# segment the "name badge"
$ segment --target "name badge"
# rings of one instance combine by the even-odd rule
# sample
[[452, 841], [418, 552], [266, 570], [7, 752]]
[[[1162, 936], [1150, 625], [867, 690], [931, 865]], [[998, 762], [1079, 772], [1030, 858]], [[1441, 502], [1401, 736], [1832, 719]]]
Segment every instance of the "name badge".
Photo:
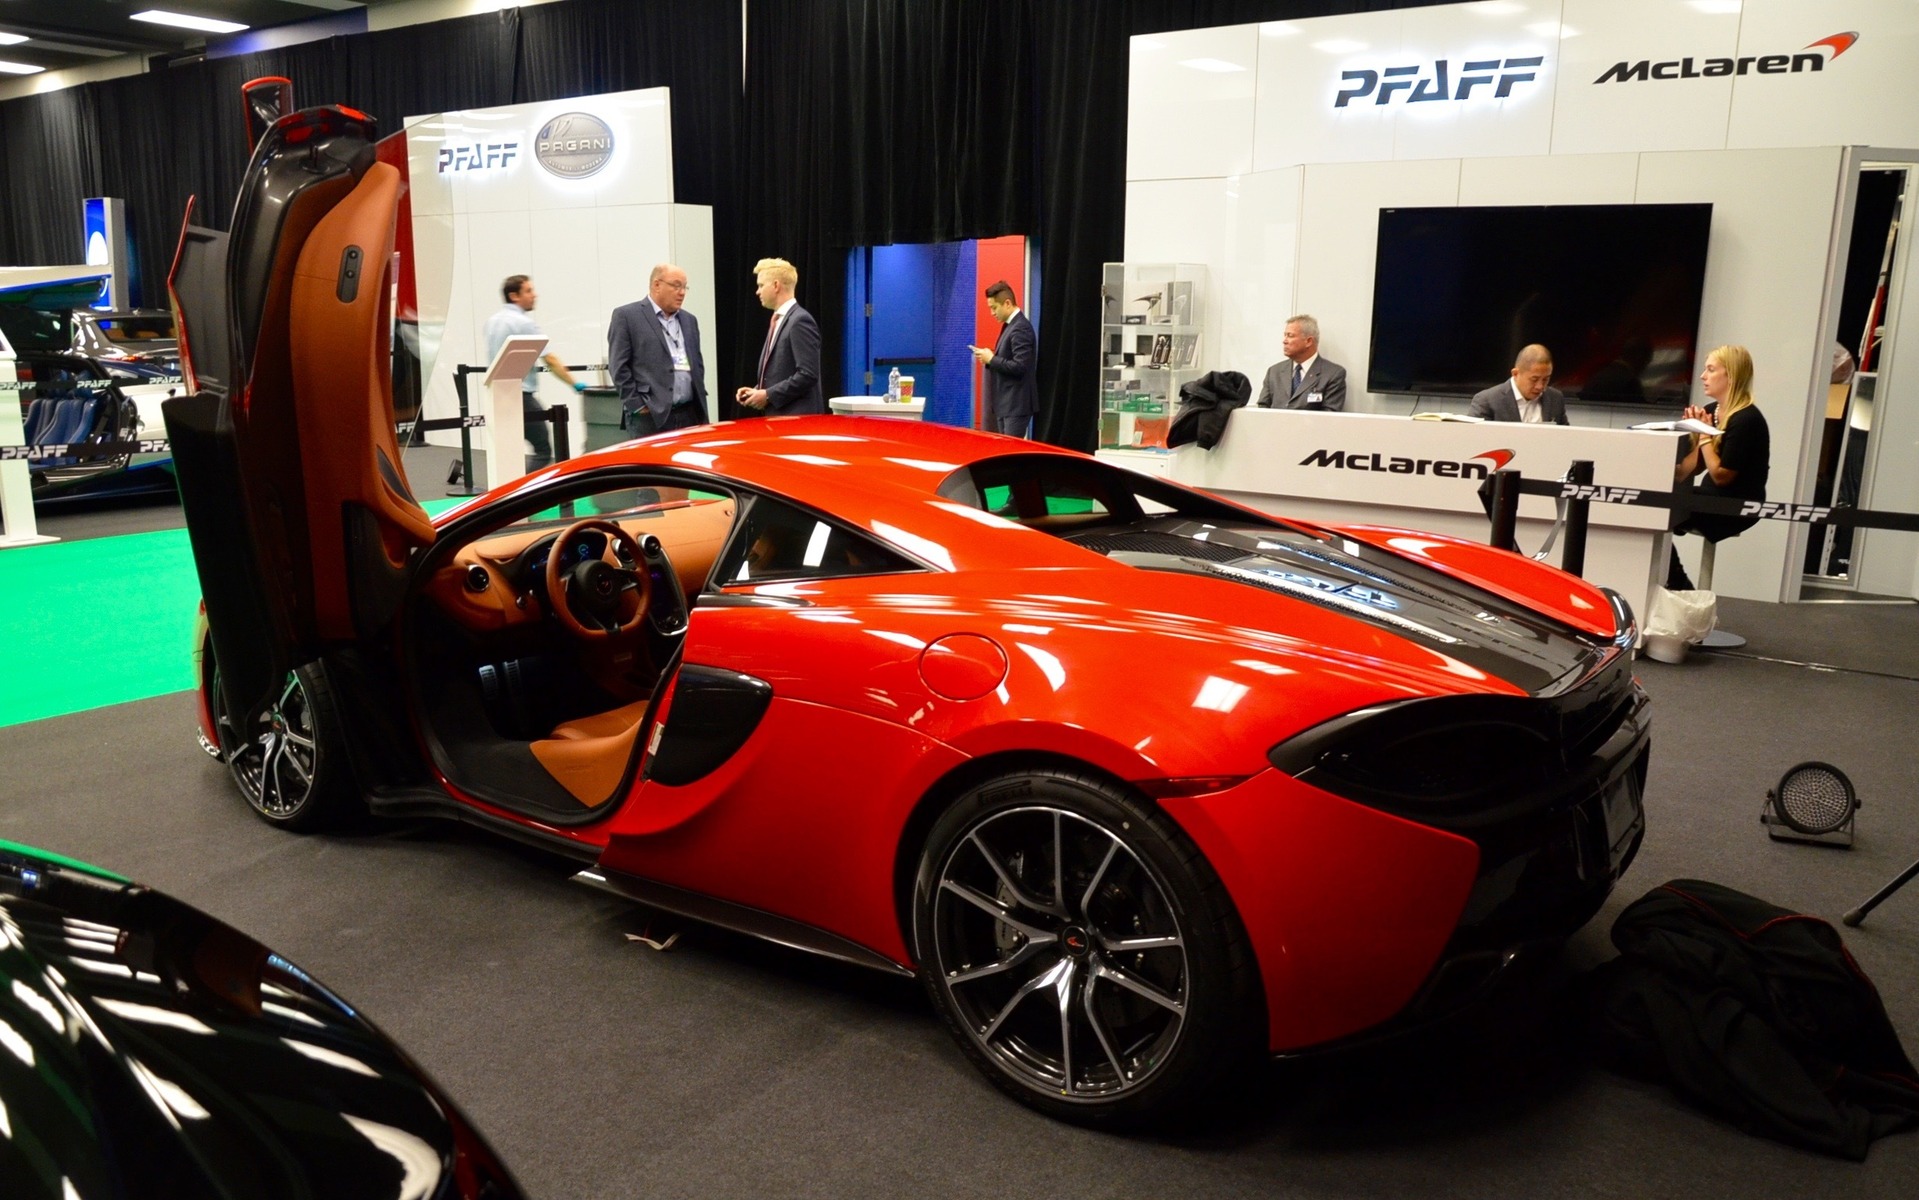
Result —
[[672, 351], [673, 369], [677, 371], [691, 371], [690, 360], [683, 348]]
[[1308, 406], [1316, 406], [1323, 405], [1323, 393], [1317, 392], [1307, 393], [1305, 401]]

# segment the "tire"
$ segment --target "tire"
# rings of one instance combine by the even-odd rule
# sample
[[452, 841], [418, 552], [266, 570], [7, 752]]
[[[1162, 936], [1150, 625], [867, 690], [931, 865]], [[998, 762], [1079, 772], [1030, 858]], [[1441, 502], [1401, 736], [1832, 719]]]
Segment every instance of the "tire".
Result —
[[915, 949], [924, 986], [965, 1053], [1002, 1090], [1045, 1114], [1102, 1128], [1165, 1125], [1193, 1116], [1198, 1102], [1260, 1057], [1263, 1017], [1255, 963], [1246, 934], [1215, 872], [1169, 817], [1109, 782], [1062, 772], [1034, 771], [1004, 776], [967, 792], [934, 824], [916, 876], [913, 910]]
[[321, 664], [312, 662], [290, 672], [280, 693], [267, 706], [251, 731], [239, 730], [227, 712], [216, 665], [206, 673], [210, 690], [208, 702], [219, 736], [221, 758], [250, 808], [269, 824], [294, 831], [307, 832], [346, 826], [364, 811], [352, 786], [348, 764], [333, 715], [333, 697]]

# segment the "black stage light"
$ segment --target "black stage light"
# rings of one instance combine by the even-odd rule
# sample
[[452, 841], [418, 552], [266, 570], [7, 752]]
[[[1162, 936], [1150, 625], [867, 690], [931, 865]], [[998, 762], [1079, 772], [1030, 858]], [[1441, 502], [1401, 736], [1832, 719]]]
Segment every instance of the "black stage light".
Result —
[[1795, 765], [1783, 775], [1775, 789], [1768, 791], [1761, 819], [1771, 838], [1851, 847], [1855, 815], [1860, 803], [1850, 781], [1838, 768], [1824, 762], [1810, 761]]

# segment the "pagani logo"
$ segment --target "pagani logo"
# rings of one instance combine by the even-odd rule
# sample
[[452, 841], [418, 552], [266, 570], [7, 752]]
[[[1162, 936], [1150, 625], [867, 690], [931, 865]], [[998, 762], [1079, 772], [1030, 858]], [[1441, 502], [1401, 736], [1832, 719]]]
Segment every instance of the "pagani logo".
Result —
[[1349, 85], [1336, 96], [1334, 107], [1338, 109], [1371, 95], [1375, 106], [1389, 105], [1403, 91], [1405, 103], [1468, 101], [1477, 87], [1491, 86], [1493, 99], [1507, 99], [1516, 85], [1534, 81], [1544, 56], [1497, 58], [1462, 62], [1456, 84], [1452, 79], [1449, 59], [1440, 59], [1433, 63], [1387, 67], [1379, 71], [1365, 69], [1341, 71], [1341, 85]]
[[1657, 62], [1642, 60], [1635, 63], [1619, 61], [1595, 80], [1594, 84], [1734, 76], [1783, 74], [1822, 71], [1827, 62], [1837, 59], [1859, 40], [1857, 31], [1847, 31], [1817, 40], [1800, 51], [1788, 54], [1745, 55], [1734, 58], [1719, 57], [1696, 60], [1691, 57]]
[[615, 137], [606, 122], [590, 114], [575, 112], [553, 117], [539, 131], [535, 139], [534, 157], [549, 173], [564, 179], [574, 180], [589, 177], [601, 170], [611, 158]]
[[1377, 452], [1331, 450], [1319, 448], [1300, 461], [1299, 466], [1409, 475], [1429, 475], [1440, 478], [1487, 479], [1490, 474], [1487, 464], [1475, 460], [1486, 459], [1493, 463], [1491, 470], [1502, 469], [1514, 456], [1514, 451], [1505, 449], [1488, 451], [1466, 460], [1451, 460], [1384, 456]]

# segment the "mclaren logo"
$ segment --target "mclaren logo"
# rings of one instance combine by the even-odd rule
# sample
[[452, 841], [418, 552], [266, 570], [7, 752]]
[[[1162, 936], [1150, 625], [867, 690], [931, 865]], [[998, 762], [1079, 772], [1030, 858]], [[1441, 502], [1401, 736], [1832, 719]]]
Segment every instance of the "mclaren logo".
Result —
[[1817, 40], [1799, 52], [1696, 59], [1692, 57], [1662, 61], [1618, 62], [1596, 79], [1595, 84], [1733, 76], [1781, 74], [1822, 71], [1827, 62], [1835, 60], [1859, 40], [1858, 32], [1843, 32]]
[[611, 159], [614, 143], [613, 131], [603, 120], [590, 114], [575, 112], [554, 117], [541, 128], [535, 138], [534, 158], [550, 173], [564, 179], [582, 179], [597, 173]]
[[1491, 460], [1494, 471], [1501, 468], [1515, 456], [1512, 450], [1487, 451], [1468, 460], [1450, 460], [1385, 456], [1377, 452], [1330, 450], [1321, 447], [1300, 461], [1300, 466], [1395, 474], [1429, 475], [1441, 478], [1487, 479], [1490, 473], [1487, 465], [1477, 459]]
[[1334, 108], [1345, 108], [1356, 101], [1370, 96], [1374, 105], [1388, 105], [1398, 98], [1408, 103], [1468, 101], [1476, 88], [1489, 87], [1491, 99], [1508, 99], [1517, 85], [1534, 81], [1544, 60], [1541, 55], [1463, 61], [1455, 78], [1449, 59], [1440, 59], [1433, 63], [1392, 66], [1377, 71], [1368, 69], [1348, 70], [1341, 72], [1342, 91], [1337, 94]]

